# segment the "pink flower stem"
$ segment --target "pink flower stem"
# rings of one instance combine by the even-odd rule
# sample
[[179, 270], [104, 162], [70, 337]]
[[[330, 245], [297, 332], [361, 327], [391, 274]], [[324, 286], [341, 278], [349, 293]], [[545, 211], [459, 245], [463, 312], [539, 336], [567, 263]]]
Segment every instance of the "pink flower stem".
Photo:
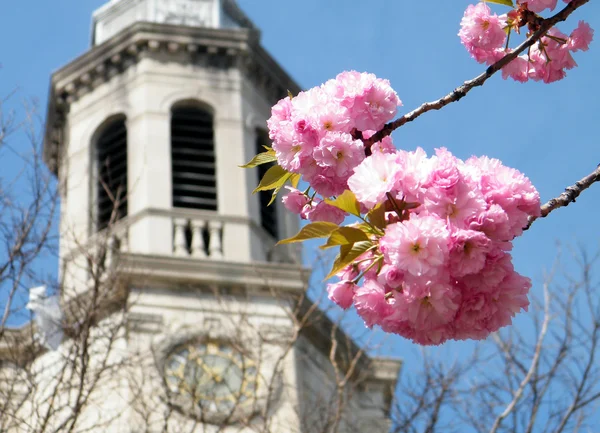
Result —
[[403, 216], [404, 212], [400, 209], [392, 195], [388, 192], [387, 191], [386, 195], [398, 217], [402, 220], [404, 219]]
[[[369, 260], [373, 260], [373, 262], [353, 280], [353, 283], [356, 284], [363, 278], [366, 273], [372, 269], [375, 265], [379, 265], [379, 268], [381, 268], [381, 264], [383, 260], [383, 255], [379, 255], [374, 258], [367, 259]], [[357, 262], [355, 264], [359, 263], [361, 262]], [[368, 250], [369, 251], [372, 249]]]

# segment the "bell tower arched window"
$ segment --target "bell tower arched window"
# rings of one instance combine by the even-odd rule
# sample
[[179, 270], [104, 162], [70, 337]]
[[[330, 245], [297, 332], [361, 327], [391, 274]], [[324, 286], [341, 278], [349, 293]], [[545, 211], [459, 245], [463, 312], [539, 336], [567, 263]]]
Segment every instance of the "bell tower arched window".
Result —
[[[275, 203], [273, 203], [269, 206], [272, 196], [272, 191], [259, 191], [260, 219], [261, 226], [271, 235], [276, 238], [278, 237], [278, 232], [277, 209]], [[266, 131], [258, 129], [256, 132], [255, 150], [257, 154], [260, 153], [265, 152], [265, 146], [270, 146], [270, 142], [268, 134]], [[258, 166], [258, 180], [262, 179], [268, 169], [272, 167], [273, 163], [269, 164], [263, 164]]]
[[102, 230], [111, 224], [127, 216], [127, 135], [126, 120], [124, 116], [120, 116], [111, 120], [101, 128], [96, 140], [95, 148], [96, 152], [97, 175], [96, 196], [97, 201], [96, 220], [98, 230]]
[[173, 207], [209, 210], [217, 210], [216, 166], [215, 159], [213, 117], [209, 111], [196, 106], [186, 104], [182, 106], [177, 106], [172, 109], [171, 124], [172, 187]]

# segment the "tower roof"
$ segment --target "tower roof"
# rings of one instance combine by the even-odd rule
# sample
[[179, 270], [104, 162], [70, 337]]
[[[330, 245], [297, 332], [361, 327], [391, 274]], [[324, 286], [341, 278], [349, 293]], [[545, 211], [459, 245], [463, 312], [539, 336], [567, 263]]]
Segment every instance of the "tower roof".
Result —
[[137, 22], [150, 22], [164, 24], [171, 24], [194, 27], [217, 28], [223, 29], [242, 28], [257, 30], [251, 21], [238, 6], [235, 0], [112, 0], [94, 12], [92, 22], [92, 45], [99, 45], [118, 33], [125, 28]]

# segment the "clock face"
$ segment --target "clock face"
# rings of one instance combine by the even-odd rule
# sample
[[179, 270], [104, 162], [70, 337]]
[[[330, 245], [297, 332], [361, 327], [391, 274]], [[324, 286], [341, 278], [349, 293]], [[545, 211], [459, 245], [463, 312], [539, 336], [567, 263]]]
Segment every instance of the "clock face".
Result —
[[256, 365], [227, 344], [215, 342], [191, 342], [177, 347], [168, 355], [165, 365], [165, 377], [167, 385], [171, 391], [191, 401], [195, 406], [203, 411], [226, 413], [251, 401], [256, 394], [258, 380]]

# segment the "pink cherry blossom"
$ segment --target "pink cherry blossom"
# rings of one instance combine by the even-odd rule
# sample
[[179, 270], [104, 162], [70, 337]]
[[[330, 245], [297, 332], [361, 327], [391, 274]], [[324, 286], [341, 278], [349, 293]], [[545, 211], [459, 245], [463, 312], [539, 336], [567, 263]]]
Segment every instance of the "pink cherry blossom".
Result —
[[331, 222], [339, 225], [343, 222], [347, 214], [343, 211], [322, 201], [315, 206], [308, 209], [303, 210], [303, 217], [311, 221], [315, 222], [320, 221]]
[[357, 288], [355, 291], [353, 302], [357, 312], [365, 322], [366, 326], [370, 327], [382, 321], [387, 316], [393, 313], [393, 307], [389, 305], [386, 296], [385, 287], [372, 280], [366, 280], [362, 286]]
[[456, 190], [456, 195], [442, 194], [438, 192], [437, 194], [429, 194], [425, 197], [422, 209], [428, 213], [448, 220], [454, 226], [458, 228], [467, 228], [472, 222], [476, 218], [486, 209], [486, 204], [478, 191], [469, 190], [466, 184], [462, 184]]
[[504, 28], [506, 25], [506, 16], [500, 16], [491, 13], [490, 9], [486, 3], [481, 2], [476, 5], [468, 5], [461, 22], [461, 29], [458, 34], [463, 44], [474, 59], [481, 63], [485, 63], [489, 57], [494, 55], [494, 51], [499, 48], [503, 47], [506, 41], [506, 35]]
[[397, 112], [397, 107], [402, 104], [396, 93], [391, 87], [389, 81], [380, 79], [376, 79], [366, 87], [361, 95], [357, 96], [353, 102], [351, 110], [352, 116], [355, 122], [355, 127], [360, 130], [378, 130], [382, 128], [385, 123], [393, 119]]
[[459, 307], [460, 297], [460, 292], [454, 289], [446, 282], [437, 280], [429, 282], [426, 287], [425, 293], [419, 298], [412, 300], [411, 305], [407, 308], [409, 322], [411, 322], [416, 330], [421, 331], [436, 329], [448, 323], [453, 320]]
[[378, 282], [383, 285], [388, 286], [391, 288], [396, 289], [402, 286], [405, 277], [404, 273], [400, 271], [394, 266], [388, 264], [384, 264], [382, 268], [377, 277]]
[[399, 168], [396, 162], [396, 154], [391, 154], [375, 153], [369, 157], [365, 159], [354, 169], [354, 173], [348, 180], [348, 187], [355, 195], [358, 201], [369, 209], [384, 201], [386, 194], [391, 191], [395, 184]]
[[469, 227], [472, 230], [480, 231], [486, 234], [490, 239], [500, 241], [507, 241], [512, 239], [509, 216], [498, 204], [491, 204], [487, 210], [480, 213], [470, 222]]
[[[547, 9], [553, 10], [556, 6], [558, 0], [518, 0], [517, 4], [526, 5], [526, 9], [514, 9], [507, 15], [500, 16], [493, 14], [485, 2], [481, 2], [476, 5], [469, 5], [466, 10], [462, 19], [459, 35], [464, 46], [471, 55], [477, 62], [491, 65], [499, 61], [506, 55], [512, 52], [511, 48], [505, 45], [507, 39], [506, 30], [515, 31], [514, 24], [523, 26], [528, 19], [526, 14], [538, 13]], [[580, 50], [587, 50], [593, 37], [593, 31], [587, 23], [580, 21], [578, 27], [572, 32], [570, 38], [563, 34], [555, 27], [551, 28], [527, 53], [512, 60], [502, 68], [502, 75], [504, 79], [511, 78], [519, 82], [525, 82], [530, 79], [550, 83], [563, 79], [566, 75], [566, 71], [578, 66], [570, 53]], [[564, 0], [566, 4], [570, 0]]]
[[302, 192], [292, 187], [286, 186], [286, 187], [290, 192], [283, 197], [282, 198], [282, 202], [286, 208], [291, 212], [296, 214], [300, 214], [305, 206], [310, 202], [309, 198]]
[[309, 174], [305, 174], [304, 178], [316, 192], [320, 194], [324, 197], [330, 197], [340, 195], [343, 191], [347, 189], [347, 177], [341, 178], [337, 177], [333, 168], [331, 167], [317, 167]]
[[[502, 76], [505, 80], [509, 77], [518, 82], [524, 83], [528, 81], [530, 68], [528, 57], [523, 55], [518, 57], [514, 59], [502, 68]], [[502, 53], [505, 54], [509, 54], [511, 50], [509, 49]]]
[[591, 42], [593, 38], [594, 32], [591, 28], [587, 23], [583, 21], [579, 21], [578, 26], [571, 34], [569, 38], [569, 49], [572, 51], [579, 51], [577, 50], [587, 51]]
[[317, 105], [312, 108], [307, 117], [313, 128], [322, 135], [330, 131], [334, 131], [350, 133], [354, 125], [354, 123], [347, 108], [343, 106], [337, 101], [331, 99], [322, 105]]
[[429, 180], [431, 171], [433, 167], [433, 163], [422, 148], [418, 147], [415, 151], [406, 152], [401, 150], [396, 153], [396, 163], [398, 167], [398, 173], [395, 177], [396, 181], [394, 188], [397, 192], [397, 199], [404, 200], [412, 202], [422, 202], [426, 191], [426, 185]]
[[416, 276], [425, 275], [436, 275], [447, 260], [448, 253], [449, 233], [445, 221], [437, 217], [431, 216], [414, 216], [410, 220], [400, 223], [393, 224], [387, 227], [385, 235], [380, 240], [380, 249], [384, 255], [386, 262], [394, 266], [399, 270]]
[[352, 264], [352, 265], [347, 266], [335, 275], [341, 280], [352, 281], [358, 277], [360, 273], [356, 265]]
[[477, 340], [486, 338], [490, 333], [487, 326], [487, 318], [492, 316], [493, 305], [489, 303], [488, 298], [485, 293], [473, 292], [463, 290], [462, 301], [456, 316], [455, 320], [453, 337], [458, 340], [467, 339], [475, 339]]
[[540, 42], [532, 47], [529, 54], [532, 67], [530, 71], [530, 78], [537, 81], [542, 81], [545, 83], [551, 83], [563, 79], [566, 75], [565, 70], [573, 69], [577, 65], [569, 50], [568, 37], [554, 28], [547, 33], [553, 38], [546, 37], [542, 38]]
[[486, 262], [483, 268], [475, 274], [470, 274], [463, 276], [460, 280], [461, 284], [468, 290], [480, 292], [492, 292], [496, 291], [498, 286], [502, 283], [508, 275], [514, 272], [514, 268], [511, 262], [511, 258], [510, 254], [496, 250], [495, 253], [489, 254], [486, 258]]
[[313, 156], [318, 165], [332, 168], [336, 176], [340, 177], [349, 176], [354, 168], [365, 158], [364, 147], [362, 141], [352, 139], [351, 135], [338, 132], [328, 132], [321, 140], [319, 145], [314, 151]]
[[451, 235], [451, 245], [449, 251], [449, 264], [450, 272], [453, 277], [458, 278], [481, 271], [485, 265], [488, 251], [490, 250], [492, 241], [482, 232], [471, 230], [459, 230], [454, 231]]
[[339, 281], [341, 282], [327, 285], [328, 298], [344, 309], [349, 309], [353, 302], [354, 290], [356, 289], [356, 285], [350, 281]]
[[489, 205], [497, 204], [508, 214], [508, 231], [511, 238], [521, 234], [523, 227], [527, 226], [528, 216], [540, 216], [540, 198], [539, 194], [528, 178], [515, 169], [504, 166], [499, 160], [485, 157], [479, 158], [470, 158], [465, 164], [476, 170], [480, 179], [479, 184], [485, 200]]
[[458, 159], [451, 154], [446, 148], [436, 149], [436, 155], [431, 158], [432, 165], [431, 170], [428, 174], [428, 178], [425, 185], [428, 187], [445, 190], [453, 189], [462, 179], [459, 167], [460, 163]]
[[527, 4], [527, 7], [530, 11], [538, 13], [546, 9], [554, 10], [557, 4], [557, 0], [518, 0], [517, 3], [522, 4]]
[[291, 129], [291, 119], [292, 105], [290, 97], [283, 98], [277, 104], [272, 107], [271, 112], [272, 113], [271, 117], [267, 122], [268, 127], [271, 140], [276, 141], [283, 139], [282, 135], [287, 136], [289, 132], [282, 132], [287, 128]]
[[276, 153], [279, 165], [286, 170], [291, 172], [298, 173], [307, 165], [312, 157], [313, 148], [303, 143], [298, 135], [294, 131], [286, 129], [287, 130], [279, 130], [279, 136], [273, 140], [273, 149]]

